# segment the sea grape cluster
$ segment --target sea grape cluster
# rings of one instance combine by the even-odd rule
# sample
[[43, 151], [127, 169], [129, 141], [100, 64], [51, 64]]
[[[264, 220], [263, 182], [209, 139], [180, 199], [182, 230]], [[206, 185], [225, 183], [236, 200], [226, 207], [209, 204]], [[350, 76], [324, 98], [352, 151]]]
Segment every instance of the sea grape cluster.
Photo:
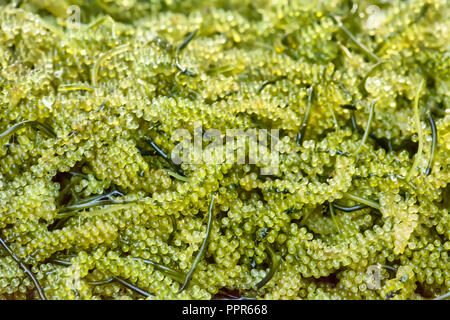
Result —
[[[183, 0], [46, 0], [0, 1], [0, 299], [439, 299], [448, 297], [450, 285], [450, 226], [449, 209], [450, 107], [449, 2], [442, 0], [381, 1]], [[260, 162], [174, 162], [170, 154], [180, 144], [175, 134], [180, 128], [193, 134], [199, 122], [204, 130], [278, 130], [278, 168], [271, 174], [262, 174]], [[201, 139], [204, 148], [213, 140]], [[247, 147], [246, 160], [253, 156]]]

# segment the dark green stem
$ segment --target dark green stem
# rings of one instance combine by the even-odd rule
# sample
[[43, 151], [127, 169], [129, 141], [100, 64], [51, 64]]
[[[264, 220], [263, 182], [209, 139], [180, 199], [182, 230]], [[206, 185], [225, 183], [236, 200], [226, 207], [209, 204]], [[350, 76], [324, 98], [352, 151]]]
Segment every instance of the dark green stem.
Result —
[[373, 201], [365, 199], [353, 194], [348, 193], [344, 194], [350, 199], [354, 201], [362, 203], [368, 206], [378, 210], [381, 210], [381, 206], [377, 203]]
[[170, 157], [156, 144], [152, 138], [148, 137], [144, 137], [143, 139], [159, 154], [162, 158], [166, 160], [169, 165], [183, 178], [185, 178], [184, 173], [180, 167], [178, 165], [174, 164]]
[[264, 81], [260, 88], [257, 91], [258, 93], [262, 91], [267, 85], [276, 83], [278, 81], [286, 78], [286, 76], [282, 76], [278, 77], [272, 80], [268, 80]]
[[[94, 285], [103, 285], [111, 283], [115, 281], [123, 285], [129, 289], [137, 293], [147, 297], [154, 296], [154, 294], [149, 293], [146, 291], [134, 285], [120, 277], [112, 277], [108, 279], [101, 281], [95, 281], [89, 282], [89, 284]], [[49, 262], [56, 264], [57, 264], [68, 267], [72, 265], [72, 263], [67, 261], [56, 259], [50, 259]]]
[[382, 60], [373, 65], [369, 71], [364, 77], [361, 82], [360, 86], [360, 90], [361, 90], [364, 96], [368, 96], [369, 94], [366, 89], [366, 84], [367, 80], [379, 67], [388, 61]]
[[334, 208], [333, 203], [330, 202], [329, 205], [330, 213], [333, 221], [339, 233], [342, 234], [342, 232], [336, 219], [334, 212]]
[[183, 73], [189, 76], [194, 77], [196, 76], [196, 74], [190, 71], [185, 67], [182, 66], [179, 61], [179, 54], [190, 42], [193, 38], [197, 32], [199, 30], [195, 29], [197, 30], [192, 31], [183, 42], [179, 47], [177, 47], [175, 55], [175, 61], [176, 67]]
[[170, 217], [172, 224], [172, 231], [169, 236], [168, 241], [170, 243], [172, 243], [176, 232], [177, 232], [178, 227], [177, 226], [177, 222], [174, 216], [172, 215], [168, 216]]
[[449, 298], [450, 298], [450, 292], [447, 292], [447, 293], [437, 297], [432, 300], [445, 300]]
[[186, 276], [182, 271], [173, 269], [160, 264], [155, 262], [151, 260], [140, 258], [134, 258], [134, 260], [139, 260], [143, 261], [143, 262], [151, 265], [156, 269], [160, 271], [167, 276], [171, 278], [180, 283], [184, 283]]
[[208, 243], [212, 228], [213, 220], [213, 206], [215, 198], [213, 194], [211, 199], [210, 208], [209, 206], [208, 222], [207, 226], [206, 235], [204, 239], [200, 249], [196, 257], [190, 270], [186, 276], [185, 280], [180, 289], [178, 293], [181, 293], [188, 286], [192, 276], [195, 271], [195, 270], [205, 251]]
[[333, 202], [333, 206], [337, 209], [342, 211], [349, 212], [360, 210], [369, 207], [366, 205], [357, 205], [349, 207], [348, 206], [344, 206], [334, 203]]
[[353, 35], [342, 23], [339, 19], [338, 17], [334, 16], [331, 17], [337, 22], [339, 28], [346, 34], [346, 36], [350, 39], [363, 51], [371, 58], [376, 62], [380, 62], [380, 58], [377, 56], [372, 52]]
[[429, 161], [425, 174], [428, 175], [431, 173], [432, 167], [434, 160], [434, 155], [436, 146], [437, 138], [437, 132], [436, 125], [433, 118], [432, 117], [430, 112], [428, 113], [428, 117], [430, 124], [430, 125], [432, 132], [432, 143], [430, 156]]
[[137, 293], [147, 297], [155, 296], [155, 295], [144, 290], [143, 290], [136, 286], [132, 284], [120, 277], [113, 277], [113, 278], [115, 281], [120, 283], [129, 289]]
[[0, 139], [4, 138], [22, 128], [28, 126], [30, 126], [40, 130], [45, 133], [48, 137], [52, 138], [56, 138], [56, 134], [54, 133], [52, 129], [41, 123], [37, 121], [22, 121], [24, 122], [19, 122], [0, 134]]
[[41, 299], [42, 300], [47, 300], [45, 294], [38, 281], [26, 264], [23, 263], [15, 254], [9, 247], [5, 241], [0, 237], [0, 243], [3, 247], [10, 255], [20, 266], [23, 270], [28, 276], [34, 284], [36, 288]]
[[266, 245], [267, 250], [269, 251], [269, 255], [271, 260], [271, 264], [269, 270], [269, 271], [266, 275], [256, 286], [257, 290], [259, 290], [269, 282], [272, 278], [280, 266], [281, 264], [282, 259], [280, 255], [275, 253], [270, 246]]
[[369, 117], [364, 135], [360, 144], [356, 152], [357, 155], [361, 150], [365, 143], [369, 134], [370, 128], [372, 122], [374, 111], [374, 106], [378, 99], [374, 99], [371, 103], [370, 106], [370, 110]]

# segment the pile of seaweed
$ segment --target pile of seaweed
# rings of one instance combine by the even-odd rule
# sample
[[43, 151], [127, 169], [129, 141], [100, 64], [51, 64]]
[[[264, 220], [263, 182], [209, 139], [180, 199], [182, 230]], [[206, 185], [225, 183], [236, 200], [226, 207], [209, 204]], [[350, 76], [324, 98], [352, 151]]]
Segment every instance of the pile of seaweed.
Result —
[[[450, 278], [449, 160], [450, 148], [449, 70], [450, 66], [448, 21], [449, 5], [445, 0], [374, 1], [156, 0], [150, 1], [128, 0], [49, 0], [0, 1], [0, 299], [442, 299], [448, 297]], [[252, 161], [255, 155], [250, 142], [220, 144], [228, 130], [270, 133], [268, 143], [258, 147], [276, 156], [276, 162]], [[204, 152], [194, 161], [188, 157], [176, 162], [172, 154], [182, 148], [184, 157], [197, 147], [223, 156], [243, 152], [243, 161], [208, 158]]]

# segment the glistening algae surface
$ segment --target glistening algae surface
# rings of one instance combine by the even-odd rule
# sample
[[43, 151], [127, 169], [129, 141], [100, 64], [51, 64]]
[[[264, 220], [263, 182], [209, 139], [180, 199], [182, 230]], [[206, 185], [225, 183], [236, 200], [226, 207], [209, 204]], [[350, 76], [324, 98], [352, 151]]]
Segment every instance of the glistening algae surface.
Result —
[[[449, 61], [449, 3], [444, 0], [392, 1], [288, 1], [242, 0], [142, 1], [0, 0], [0, 299], [252, 299], [437, 299], [449, 297], [450, 277], [449, 159], [450, 155]], [[203, 130], [252, 129], [279, 130], [278, 171], [261, 175], [262, 164], [219, 162], [173, 163], [169, 156], [179, 143], [174, 137], [179, 128], [194, 134], [195, 123], [201, 123]], [[204, 138], [203, 146], [213, 143]]]

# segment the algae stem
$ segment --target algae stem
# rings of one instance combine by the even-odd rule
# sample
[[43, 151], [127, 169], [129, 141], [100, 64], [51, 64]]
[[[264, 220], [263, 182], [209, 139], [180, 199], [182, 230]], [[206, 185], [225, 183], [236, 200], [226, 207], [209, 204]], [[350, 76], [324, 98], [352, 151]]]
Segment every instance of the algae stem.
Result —
[[23, 121], [16, 124], [11, 127], [5, 131], [1, 133], [0, 134], [0, 139], [4, 138], [22, 128], [26, 126], [30, 126], [38, 129], [44, 132], [48, 137], [52, 138], [56, 138], [56, 134], [54, 133], [52, 129], [41, 123], [33, 120], [34, 121]]
[[35, 286], [42, 301], [43, 300], [47, 300], [45, 294], [38, 281], [31, 271], [15, 254], [9, 247], [4, 240], [0, 237], [0, 243], [3, 247], [9, 254], [20, 266], [23, 270], [28, 276], [31, 279]]
[[369, 134], [370, 128], [372, 122], [374, 110], [374, 106], [378, 99], [374, 99], [371, 103], [370, 106], [370, 110], [369, 117], [364, 135], [362, 140], [356, 152], [358, 155], [361, 150], [366, 141]]
[[200, 249], [196, 257], [190, 270], [186, 276], [185, 280], [178, 292], [179, 293], [180, 293], [188, 286], [192, 276], [195, 271], [195, 270], [205, 251], [208, 243], [212, 228], [213, 216], [213, 206], [215, 198], [213, 194], [211, 201], [209, 209], [209, 214], [207, 228], [206, 235], [203, 241]]
[[354, 195], [350, 193], [346, 193], [346, 197], [352, 200], [357, 202], [362, 203], [368, 206], [378, 210], [381, 210], [381, 206], [377, 203], [373, 201], [362, 198], [358, 196]]
[[436, 125], [433, 118], [432, 117], [430, 111], [428, 114], [429, 121], [432, 132], [432, 140], [431, 151], [429, 161], [427, 168], [425, 172], [426, 175], [429, 175], [431, 172], [432, 167], [434, 159], [434, 155], [437, 141], [437, 132]]
[[256, 286], [257, 290], [259, 290], [270, 281], [280, 266], [281, 264], [281, 260], [282, 260], [280, 255], [275, 253], [270, 246], [266, 245], [267, 250], [268, 249], [271, 260], [271, 263], [269, 271], [266, 275]]
[[178, 70], [183, 73], [189, 76], [194, 77], [196, 76], [196, 74], [190, 71], [185, 67], [182, 66], [179, 62], [179, 53], [188, 45], [195, 35], [197, 33], [198, 29], [196, 29], [190, 33], [180, 46], [177, 47], [175, 55], [175, 63]]
[[349, 207], [347, 206], [342, 206], [338, 204], [334, 203], [333, 205], [336, 209], [347, 212], [350, 212], [363, 209], [367, 207], [366, 205], [357, 205]]
[[381, 59], [368, 49], [366, 46], [356, 39], [356, 38], [342, 23], [337, 17], [333, 16], [332, 16], [337, 23], [339, 27], [355, 44], [373, 59], [374, 61], [379, 62], [380, 62]]

